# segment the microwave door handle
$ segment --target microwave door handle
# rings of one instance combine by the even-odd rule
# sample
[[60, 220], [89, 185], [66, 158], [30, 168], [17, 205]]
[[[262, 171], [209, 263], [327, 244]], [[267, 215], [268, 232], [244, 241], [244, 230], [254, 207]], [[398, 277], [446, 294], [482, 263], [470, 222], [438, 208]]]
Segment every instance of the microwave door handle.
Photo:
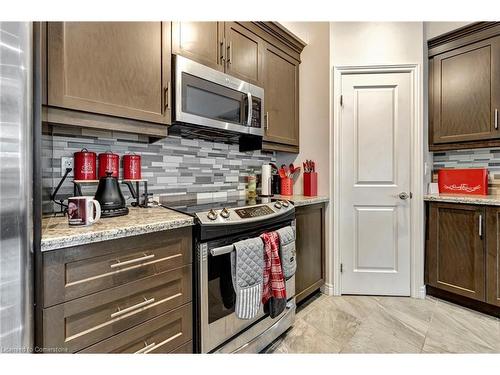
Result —
[[247, 93], [248, 101], [248, 109], [247, 122], [247, 126], [251, 126], [252, 122], [253, 109], [252, 96], [250, 92]]

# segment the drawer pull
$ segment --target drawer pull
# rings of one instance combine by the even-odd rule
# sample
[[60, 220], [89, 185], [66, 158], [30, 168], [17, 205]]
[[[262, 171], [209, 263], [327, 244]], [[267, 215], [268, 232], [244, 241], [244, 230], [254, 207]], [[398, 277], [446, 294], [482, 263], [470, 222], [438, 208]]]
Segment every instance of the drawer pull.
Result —
[[154, 258], [155, 256], [155, 254], [148, 254], [150, 255], [145, 254], [142, 257], [129, 260], [125, 261], [122, 262], [118, 260], [117, 262], [110, 265], [110, 268], [122, 267], [123, 266], [139, 262]]
[[[154, 350], [155, 350], [178, 337], [182, 336], [182, 332], [180, 332], [178, 333], [159, 343], [159, 344], [149, 348], [148, 349], [141, 352], [141, 353], [146, 354]], [[145, 349], [147, 348], [142, 348]]]
[[156, 345], [156, 343], [152, 343], [148, 345], [146, 341], [145, 343], [145, 346], [134, 353], [135, 354], [141, 354], [147, 351], [152, 348]]
[[116, 312], [111, 314], [110, 317], [113, 318], [127, 313], [131, 311], [145, 306], [155, 302], [155, 298], [148, 299], [144, 298], [145, 299], [144, 301], [137, 304], [129, 307], [122, 310], [121, 311], [118, 307], [119, 311]]

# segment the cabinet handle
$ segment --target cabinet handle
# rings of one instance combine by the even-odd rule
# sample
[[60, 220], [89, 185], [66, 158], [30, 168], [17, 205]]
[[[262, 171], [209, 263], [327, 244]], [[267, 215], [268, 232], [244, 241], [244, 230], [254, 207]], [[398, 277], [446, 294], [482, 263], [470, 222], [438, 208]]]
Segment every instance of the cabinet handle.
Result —
[[170, 109], [171, 107], [171, 92], [170, 81], [168, 81], [164, 89], [164, 110], [166, 113], [167, 109]]
[[123, 266], [139, 262], [154, 258], [155, 256], [155, 254], [151, 254], [147, 255], [145, 253], [144, 256], [126, 261], [123, 262], [117, 261], [117, 263], [114, 263], [110, 265], [110, 268], [122, 267]]
[[224, 65], [225, 61], [224, 54], [224, 45], [225, 41], [226, 40], [222, 39], [219, 44], [220, 45], [219, 49], [220, 51], [220, 55], [219, 60], [220, 58], [220, 64]]
[[230, 41], [228, 45], [227, 50], [228, 54], [227, 61], [229, 65], [232, 64], [232, 41]]
[[171, 81], [168, 81], [167, 84], [167, 92], [168, 90], [167, 101], [168, 109], [171, 109], [172, 102], [171, 101], [172, 96], [171, 93]]
[[479, 237], [482, 238], [482, 214], [480, 214], [479, 217]]
[[499, 121], [499, 114], [498, 116], [499, 112], [498, 109], [495, 109], [494, 114], [494, 123], [495, 129], [498, 129]]
[[142, 353], [146, 354], [161, 347], [162, 346], [175, 339], [178, 337], [182, 336], [182, 332], [180, 332], [170, 337], [156, 345], [152, 347], [147, 348], [149, 349], [143, 348], [145, 349]]
[[269, 112], [266, 112], [266, 124], [265, 128], [266, 132], [268, 131], [269, 127]]
[[144, 301], [137, 304], [124, 309], [116, 312], [111, 314], [110, 317], [113, 318], [120, 316], [129, 312], [140, 308], [155, 302], [155, 298], [148, 299], [144, 298], [145, 299]]
[[139, 354], [144, 353], [148, 351], [153, 348], [156, 344], [157, 343], [152, 343], [148, 345], [146, 341], [145, 344], [145, 346], [134, 353], [135, 354]]

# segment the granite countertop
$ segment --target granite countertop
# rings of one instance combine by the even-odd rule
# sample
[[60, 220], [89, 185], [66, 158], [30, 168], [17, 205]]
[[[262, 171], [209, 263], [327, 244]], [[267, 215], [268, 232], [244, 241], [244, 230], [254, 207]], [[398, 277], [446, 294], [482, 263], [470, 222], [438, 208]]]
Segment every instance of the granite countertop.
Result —
[[310, 205], [320, 203], [324, 203], [329, 202], [329, 198], [326, 196], [316, 196], [312, 197], [301, 195], [283, 196], [285, 195], [275, 195], [273, 198], [283, 199], [291, 201], [296, 207], [301, 206]]
[[500, 195], [472, 195], [450, 194], [428, 194], [424, 196], [424, 201], [435, 201], [440, 202], [459, 203], [468, 204], [487, 205], [500, 206]]
[[92, 225], [83, 227], [70, 227], [66, 216], [48, 217], [42, 219], [42, 228], [41, 251], [46, 251], [114, 239], [178, 228], [193, 225], [194, 221], [193, 217], [171, 210], [159, 206], [148, 208], [141, 208], [129, 207], [129, 215], [112, 218], [102, 218], [96, 223]]

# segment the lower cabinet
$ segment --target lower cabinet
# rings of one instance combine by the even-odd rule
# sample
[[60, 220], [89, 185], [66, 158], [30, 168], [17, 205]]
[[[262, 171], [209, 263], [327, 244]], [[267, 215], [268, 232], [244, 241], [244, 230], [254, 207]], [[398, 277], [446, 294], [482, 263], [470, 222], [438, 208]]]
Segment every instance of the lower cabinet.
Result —
[[487, 238], [486, 267], [486, 302], [500, 307], [500, 207], [488, 207], [486, 210], [486, 234]]
[[[447, 297], [457, 296], [458, 302], [465, 301], [469, 307], [475, 307], [470, 300], [479, 301], [479, 309], [486, 304], [500, 306], [499, 260], [500, 248], [500, 208], [487, 206], [452, 203], [428, 202], [427, 208], [426, 259], [426, 284], [431, 287], [431, 295], [435, 287], [438, 293], [444, 292]], [[486, 306], [487, 310], [491, 313], [491, 306]]]
[[188, 344], [188, 347], [183, 348], [181, 352], [192, 352], [192, 326], [190, 317], [192, 314], [192, 304], [187, 304], [168, 313], [159, 316], [145, 323], [139, 325], [80, 351], [80, 353], [125, 353], [132, 354], [165, 353], [174, 352]]
[[296, 208], [296, 247], [297, 269], [295, 276], [296, 300], [299, 302], [310, 295], [318, 289], [324, 284], [325, 276], [325, 239], [324, 214], [325, 208], [324, 204], [317, 204], [306, 206], [300, 206]]
[[480, 206], [438, 203], [430, 205], [429, 218], [429, 243], [427, 255], [428, 275], [428, 284], [435, 287], [467, 297], [479, 300], [484, 300], [485, 294], [485, 261], [484, 257], [485, 251], [485, 244], [482, 223], [484, 219], [484, 208]]
[[192, 331], [193, 319], [192, 296], [192, 231], [190, 227], [79, 246], [42, 253], [42, 295], [38, 297], [36, 316], [36, 344], [49, 353], [55, 348], [69, 352], [96, 353], [145, 353], [192, 352]]

